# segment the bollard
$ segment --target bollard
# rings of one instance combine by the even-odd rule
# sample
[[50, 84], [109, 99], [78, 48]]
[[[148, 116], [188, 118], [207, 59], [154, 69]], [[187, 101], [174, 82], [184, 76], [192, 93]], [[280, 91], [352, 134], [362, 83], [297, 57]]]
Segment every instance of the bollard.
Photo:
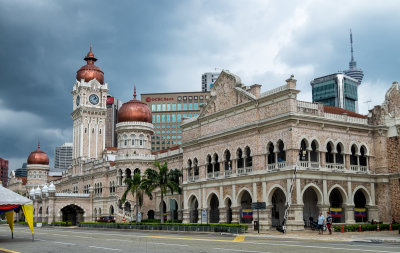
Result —
[[341, 233], [344, 233], [344, 225], [342, 225], [341, 228]]
[[389, 231], [392, 231], [392, 224], [389, 224]]
[[362, 228], [360, 224], [359, 226], [359, 231], [357, 232], [362, 232]]
[[377, 232], [380, 232], [379, 224], [377, 224]]

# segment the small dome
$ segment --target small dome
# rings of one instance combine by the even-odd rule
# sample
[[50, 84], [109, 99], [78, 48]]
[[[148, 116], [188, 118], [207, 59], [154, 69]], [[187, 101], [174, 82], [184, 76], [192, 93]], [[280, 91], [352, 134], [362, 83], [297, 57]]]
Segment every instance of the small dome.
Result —
[[35, 195], [35, 191], [34, 188], [32, 188], [29, 193], [30, 196], [34, 196]]
[[84, 82], [88, 82], [91, 80], [96, 79], [100, 84], [104, 84], [104, 72], [98, 67], [94, 65], [94, 62], [97, 61], [92, 51], [92, 47], [90, 45], [90, 50], [84, 60], [87, 61], [87, 64], [81, 67], [77, 72], [76, 79], [79, 81], [83, 79], [86, 81]]
[[48, 191], [51, 192], [55, 192], [56, 190], [56, 188], [54, 184], [53, 183], [52, 181], [49, 187], [48, 186]]
[[48, 193], [48, 189], [47, 184], [44, 184], [43, 188], [42, 189], [43, 194], [44, 193]]
[[121, 122], [143, 122], [152, 123], [152, 114], [150, 109], [147, 104], [144, 103], [136, 99], [136, 88], [135, 86], [134, 93], [134, 99], [127, 102], [122, 105], [118, 112], [118, 123]]
[[31, 153], [28, 158], [27, 161], [28, 164], [36, 164], [49, 165], [49, 158], [47, 154], [41, 150], [40, 149], [40, 143], [38, 143], [38, 149], [32, 152]]
[[35, 195], [41, 195], [41, 190], [39, 186], [38, 186], [36, 190], [35, 191]]

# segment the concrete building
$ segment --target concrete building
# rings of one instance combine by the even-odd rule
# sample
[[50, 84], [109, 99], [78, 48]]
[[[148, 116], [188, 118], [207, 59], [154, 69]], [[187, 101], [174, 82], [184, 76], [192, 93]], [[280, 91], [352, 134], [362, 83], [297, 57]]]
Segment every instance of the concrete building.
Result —
[[146, 103], [151, 108], [152, 114], [152, 122], [155, 128], [154, 134], [151, 139], [152, 150], [157, 151], [170, 148], [171, 147], [182, 144], [182, 135], [181, 124], [184, 118], [189, 118], [198, 116], [202, 106], [209, 98], [209, 92], [179, 92], [175, 93], [157, 93], [141, 94], [141, 101]]
[[214, 82], [217, 80], [220, 73], [221, 72], [207, 72], [203, 74], [202, 75], [202, 91], [205, 92], [210, 91], [212, 86], [213, 86]]
[[[182, 169], [182, 195], [165, 195], [163, 203], [158, 191], [152, 200], [146, 198], [140, 210], [145, 218], [158, 218], [164, 215], [162, 210], [171, 210], [171, 202], [176, 208], [177, 212], [168, 212], [168, 219], [173, 215], [185, 222], [200, 222], [202, 210], [207, 211], [209, 223], [243, 223], [252, 225], [251, 202], [266, 202], [267, 209], [260, 212], [261, 229], [272, 229], [282, 223], [286, 205], [290, 202], [287, 224], [288, 230], [302, 230], [310, 224], [310, 218], [316, 219], [319, 211], [329, 211], [335, 215], [334, 223], [354, 224], [370, 220], [386, 222], [400, 219], [400, 155], [400, 90], [397, 82], [387, 91], [384, 104], [375, 107], [368, 115], [362, 115], [343, 109], [297, 100], [298, 91], [293, 75], [281, 86], [261, 93], [261, 85], [256, 84], [247, 86], [234, 74], [223, 71], [215, 82], [205, 105], [200, 107], [199, 115], [181, 121], [182, 145], [167, 150], [152, 153], [150, 143], [155, 130], [151, 109], [144, 103], [136, 99], [136, 91], [133, 99], [123, 104], [118, 113], [116, 128], [118, 143], [116, 148], [106, 148], [102, 138], [104, 123], [107, 88], [102, 71], [89, 62], [79, 70], [73, 89], [74, 104], [79, 94], [82, 103], [73, 111], [74, 139], [77, 146], [72, 167], [65, 172], [60, 180], [50, 183], [45, 156], [37, 149], [28, 158], [28, 184], [27, 192], [34, 201], [35, 220], [44, 222], [61, 221], [81, 222], [94, 220], [102, 215], [114, 215], [118, 223], [125, 217], [132, 218], [136, 200], [130, 194], [126, 203], [121, 203], [121, 197], [126, 188], [124, 180], [137, 172], [143, 174], [146, 168], [154, 168], [153, 161], [167, 162], [170, 169]], [[99, 99], [86, 100], [93, 94], [97, 95]], [[85, 59], [95, 57], [91, 50]], [[296, 171], [296, 177], [292, 185], [292, 177]]]
[[338, 73], [314, 79], [311, 83], [312, 89], [312, 98], [313, 102], [319, 102], [325, 105], [337, 107], [345, 109], [354, 112], [358, 112], [358, 81], [355, 79], [342, 73]]
[[0, 158], [0, 180], [2, 183], [5, 188], [7, 186], [8, 178], [8, 160], [7, 160]]
[[106, 138], [105, 136], [106, 147], [117, 147], [117, 137], [115, 129], [116, 129], [118, 111], [122, 104], [122, 102], [114, 97], [109, 95], [107, 97], [107, 104], [106, 106], [107, 110], [106, 125], [105, 129], [106, 133], [105, 132]]
[[54, 168], [63, 170], [68, 168], [72, 163], [73, 144], [71, 143], [65, 143], [60, 146], [55, 148], [55, 155], [54, 160], [55, 158], [55, 163]]

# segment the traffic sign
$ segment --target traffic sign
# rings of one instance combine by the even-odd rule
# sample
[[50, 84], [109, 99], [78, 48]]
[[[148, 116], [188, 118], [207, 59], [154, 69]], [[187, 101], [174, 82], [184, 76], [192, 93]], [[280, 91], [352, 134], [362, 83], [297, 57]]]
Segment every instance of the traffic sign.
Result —
[[252, 204], [251, 202], [251, 207], [253, 210], [266, 209], [266, 202], [253, 202]]

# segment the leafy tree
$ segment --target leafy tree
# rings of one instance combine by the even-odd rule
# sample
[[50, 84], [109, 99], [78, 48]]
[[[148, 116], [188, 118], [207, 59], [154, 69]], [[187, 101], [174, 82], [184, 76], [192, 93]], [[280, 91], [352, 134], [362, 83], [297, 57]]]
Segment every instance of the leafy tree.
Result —
[[142, 207], [143, 203], [143, 196], [146, 192], [143, 187], [143, 181], [140, 175], [140, 173], [135, 173], [132, 178], [127, 177], [124, 181], [127, 186], [127, 188], [121, 198], [122, 203], [126, 202], [127, 193], [128, 195], [129, 191], [136, 200], [136, 223], [138, 220], [139, 207]]
[[152, 195], [153, 191], [159, 188], [161, 196], [161, 215], [160, 222], [163, 223], [164, 221], [164, 196], [167, 192], [168, 188], [173, 195], [175, 191], [180, 194], [182, 193], [182, 189], [179, 185], [180, 181], [180, 177], [182, 177], [181, 171], [177, 169], [169, 170], [166, 162], [162, 165], [158, 162], [153, 163], [158, 169], [158, 171], [154, 170], [155, 169], [148, 168], [145, 172], [146, 177], [143, 181], [142, 185], [145, 190], [147, 195], [152, 199]]

